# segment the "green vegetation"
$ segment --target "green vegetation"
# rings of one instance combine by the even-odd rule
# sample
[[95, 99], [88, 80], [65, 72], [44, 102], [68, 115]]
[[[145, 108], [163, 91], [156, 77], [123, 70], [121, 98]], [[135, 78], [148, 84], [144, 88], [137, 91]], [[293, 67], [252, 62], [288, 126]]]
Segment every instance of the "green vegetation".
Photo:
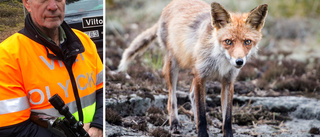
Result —
[[[281, 18], [286, 17], [284, 18], [299, 17], [319, 17], [320, 11], [320, 1], [318, 0], [272, 0], [274, 1], [268, 0], [244, 0], [240, 1], [236, 0], [214, 0], [215, 1], [221, 4], [227, 9], [229, 10], [238, 12], [239, 11], [243, 12], [247, 12], [258, 5], [265, 3], [269, 5], [268, 14], [268, 16]], [[209, 3], [213, 2], [213, 0], [207, 0], [203, 0]]]
[[2, 0], [0, 3], [0, 43], [8, 37], [23, 28], [24, 22], [24, 18], [23, 5], [21, 0]]
[[263, 0], [259, 0], [258, 3], [268, 3], [269, 5], [269, 12], [272, 16], [277, 17], [292, 17], [296, 16], [301, 17], [320, 17], [318, 16], [320, 13], [320, 1], [318, 0], [290, 0], [282, 1], [284, 0], [278, 1], [273, 1]]
[[[220, 3], [228, 10], [236, 12], [248, 12], [253, 8], [260, 4], [267, 3], [269, 6], [267, 21], [263, 30], [264, 38], [260, 45], [262, 49], [271, 44], [269, 40], [281, 37], [282, 39], [291, 38], [299, 39], [310, 38], [310, 40], [302, 41], [306, 46], [311, 48], [309, 45], [317, 44], [320, 40], [320, 34], [318, 29], [312, 29], [312, 27], [318, 27], [318, 21], [316, 21], [320, 12], [320, 1], [316, 0], [295, 0], [281, 1], [259, 0], [245, 0], [241, 1], [235, 0], [214, 0]], [[130, 1], [114, 0], [106, 0], [106, 10], [107, 28], [106, 32], [112, 35], [115, 30], [121, 36], [128, 46], [133, 39], [144, 30], [148, 28], [158, 20], [162, 10], [171, 0], [162, 0], [164, 1], [156, 0], [149, 1], [141, 0]], [[148, 66], [150, 66], [156, 70], [160, 70], [162, 66], [164, 52], [156, 47], [148, 50], [143, 55], [143, 61]], [[276, 41], [277, 47], [276, 49], [281, 49], [289, 46], [282, 46], [280, 41]], [[203, 0], [210, 4], [213, 0]], [[247, 80], [253, 79], [253, 75], [251, 75]], [[290, 50], [295, 49], [292, 46]], [[312, 43], [313, 39], [316, 41]], [[155, 46], [154, 44], [149, 47]], [[253, 72], [251, 70], [247, 72]]]
[[0, 31], [1, 31], [7, 27], [14, 27], [18, 26], [19, 23], [23, 22], [24, 18], [23, 11], [23, 4], [17, 0], [7, 0], [4, 2], [0, 3]]
[[162, 50], [158, 48], [154, 49], [156, 50], [149, 50], [144, 53], [144, 63], [145, 61], [147, 65], [155, 69], [156, 70], [161, 70], [164, 62], [163, 61], [164, 54]]

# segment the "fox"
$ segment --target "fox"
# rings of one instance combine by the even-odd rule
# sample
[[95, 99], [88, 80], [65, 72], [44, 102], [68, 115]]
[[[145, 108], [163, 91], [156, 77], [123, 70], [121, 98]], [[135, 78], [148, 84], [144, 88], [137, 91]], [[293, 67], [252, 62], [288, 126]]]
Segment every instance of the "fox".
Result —
[[221, 81], [221, 107], [223, 120], [222, 125], [223, 137], [232, 137], [232, 114], [234, 87], [235, 80], [241, 69], [252, 56], [256, 56], [258, 51], [258, 44], [262, 38], [262, 29], [264, 25], [268, 10], [268, 4], [262, 4], [246, 13], [236, 13], [227, 11], [223, 6], [216, 2], [212, 2], [210, 5], [200, 0], [173, 0], [163, 9], [159, 19], [154, 25], [137, 36], [123, 53], [117, 72], [125, 72], [129, 64], [137, 55], [141, 55], [147, 49], [151, 42], [157, 39], [159, 44], [165, 51], [164, 61], [163, 65], [162, 72], [167, 83], [168, 93], [169, 91], [167, 106], [170, 128], [172, 130], [178, 130], [181, 124], [178, 117], [177, 94], [176, 96], [178, 75], [180, 69], [189, 69], [193, 78], [189, 93], [189, 97], [192, 107], [190, 111], [193, 113], [197, 129], [197, 133], [199, 137], [208, 137], [206, 114], [206, 93], [205, 84], [207, 80], [215, 79]]

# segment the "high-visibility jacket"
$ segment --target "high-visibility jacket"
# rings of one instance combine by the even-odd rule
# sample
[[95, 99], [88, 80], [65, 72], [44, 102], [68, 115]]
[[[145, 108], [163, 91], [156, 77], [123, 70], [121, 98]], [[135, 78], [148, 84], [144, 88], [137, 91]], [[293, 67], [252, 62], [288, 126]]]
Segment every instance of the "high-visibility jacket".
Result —
[[[0, 44], [0, 128], [11, 127], [28, 120], [31, 112], [44, 113], [53, 116], [61, 116], [57, 110], [49, 103], [48, 99], [55, 94], [59, 94], [77, 120], [81, 119], [85, 123], [91, 122], [98, 125], [102, 129], [102, 108], [103, 66], [96, 49], [95, 45], [87, 35], [77, 30], [72, 30], [64, 21], [61, 26], [66, 33], [67, 39], [61, 46], [61, 48], [44, 38], [36, 31], [35, 26], [31, 20], [30, 14], [26, 18], [25, 28], [11, 36]], [[99, 114], [97, 112], [99, 108]]]

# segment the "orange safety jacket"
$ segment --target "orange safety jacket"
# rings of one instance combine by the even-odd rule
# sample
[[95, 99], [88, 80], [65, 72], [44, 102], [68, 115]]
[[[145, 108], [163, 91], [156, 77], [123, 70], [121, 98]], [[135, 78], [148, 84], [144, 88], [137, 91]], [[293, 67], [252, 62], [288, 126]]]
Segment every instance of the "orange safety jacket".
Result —
[[[28, 120], [30, 117], [31, 112], [44, 113], [53, 116], [61, 117], [58, 111], [49, 103], [48, 99], [55, 94], [59, 94], [77, 120], [81, 120], [85, 123], [92, 122], [96, 119], [101, 120], [95, 123], [101, 123], [99, 126], [102, 128], [102, 111], [103, 66], [96, 49], [95, 45], [87, 35], [77, 30], [72, 30], [64, 21], [62, 25], [68, 39], [61, 46], [61, 48], [44, 38], [36, 31], [35, 26], [31, 20], [30, 14], [26, 18], [25, 28], [11, 36], [0, 44], [0, 129], [3, 127], [13, 126]], [[99, 109], [99, 114], [95, 114], [97, 109]], [[99, 100], [99, 105], [95, 103]], [[99, 95], [96, 94], [99, 90]]]

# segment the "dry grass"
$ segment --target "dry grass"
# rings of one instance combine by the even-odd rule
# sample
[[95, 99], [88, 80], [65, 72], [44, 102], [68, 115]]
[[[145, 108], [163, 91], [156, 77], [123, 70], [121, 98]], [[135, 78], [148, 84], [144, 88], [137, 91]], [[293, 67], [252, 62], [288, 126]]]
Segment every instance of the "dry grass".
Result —
[[106, 121], [111, 124], [120, 125], [121, 125], [122, 121], [121, 119], [123, 118], [115, 111], [110, 108], [107, 108], [106, 111]]
[[17, 1], [18, 0], [11, 0], [13, 1], [9, 1], [1, 2], [0, 5], [0, 43], [13, 34], [17, 32], [21, 29], [22, 29], [24, 25], [24, 21], [23, 8], [22, 3]]
[[159, 108], [155, 107], [151, 107], [147, 109], [146, 113], [147, 121], [156, 126], [160, 126], [164, 125], [167, 119], [165, 114], [163, 110]]
[[166, 130], [162, 128], [157, 128], [153, 130], [150, 134], [150, 136], [159, 137], [171, 137], [171, 134]]

